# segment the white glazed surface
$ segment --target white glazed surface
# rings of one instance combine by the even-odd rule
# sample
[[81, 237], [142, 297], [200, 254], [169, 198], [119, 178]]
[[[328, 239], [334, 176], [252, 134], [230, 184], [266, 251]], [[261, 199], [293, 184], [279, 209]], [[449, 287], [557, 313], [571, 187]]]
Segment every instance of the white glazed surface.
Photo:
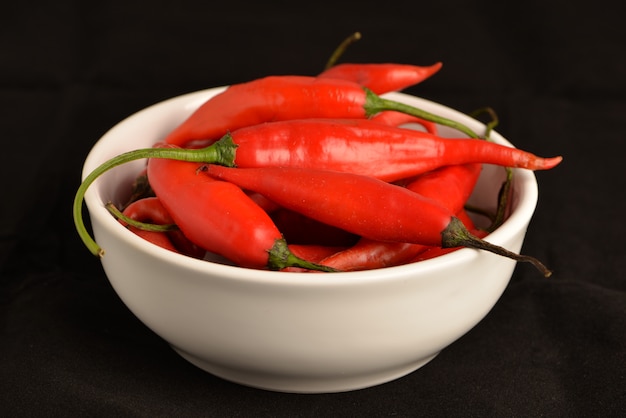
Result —
[[[477, 324], [493, 307], [509, 282], [515, 265], [514, 261], [482, 251], [467, 249], [416, 264], [362, 272], [319, 274], [273, 272], [246, 269], [189, 258], [164, 250], [145, 241], [121, 226], [103, 206], [108, 201], [119, 201], [126, 192], [123, 185], [129, 185], [144, 163], [139, 161], [115, 168], [98, 179], [87, 192], [85, 198], [96, 240], [105, 251], [102, 264], [107, 277], [122, 300], [135, 315], [186, 359], [206, 371], [231, 381], [268, 390], [310, 393], [347, 391], [377, 385], [405, 375], [419, 368]], [[180, 96], [147, 108], [121, 122], [102, 137], [93, 148], [84, 165], [84, 176], [106, 160], [125, 151], [150, 146], [162, 138], [205, 100], [224, 88], [216, 88]], [[518, 253], [537, 201], [537, 185], [532, 171], [516, 170], [514, 211], [506, 223], [486, 239]], [[484, 128], [482, 124], [458, 112], [435, 103], [400, 93], [393, 93], [386, 96], [462, 122], [478, 131]], [[477, 204], [493, 206], [504, 170], [486, 166], [472, 201]], [[511, 145], [495, 131], [491, 137], [498, 142]], [[457, 135], [443, 128], [443, 135]]]

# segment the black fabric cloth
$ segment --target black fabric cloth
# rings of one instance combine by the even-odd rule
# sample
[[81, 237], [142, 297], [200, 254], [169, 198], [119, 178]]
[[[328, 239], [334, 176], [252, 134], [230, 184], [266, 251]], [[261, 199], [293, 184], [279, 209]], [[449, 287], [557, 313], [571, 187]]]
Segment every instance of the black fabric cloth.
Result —
[[[0, 12], [0, 134], [2, 138], [0, 252], [0, 413], [4, 416], [99, 416], [136, 417], [319, 416], [538, 417], [624, 416], [626, 412], [626, 321], [625, 182], [623, 154], [626, 105], [626, 34], [618, 2], [604, 0], [588, 3], [560, 0], [445, 2], [392, 1], [388, 2], [186, 2], [85, 1], [14, 1]], [[71, 203], [79, 181], [82, 162], [95, 141], [122, 118], [159, 101], [195, 90], [246, 81], [270, 74], [318, 74], [338, 42], [356, 30], [364, 37], [347, 50], [341, 61], [428, 64], [441, 61], [444, 67], [431, 79], [406, 91], [467, 112], [490, 105], [500, 116], [498, 131], [517, 145], [542, 156], [564, 155], [564, 162], [554, 170], [537, 173], [541, 196], [522, 251], [543, 260], [556, 273], [546, 280], [528, 265], [519, 265], [501, 299], [484, 320], [420, 370], [383, 385], [346, 393], [306, 395], [277, 393], [244, 387], [215, 377], [190, 365], [130, 313], [109, 285], [99, 263], [85, 249], [75, 233], [71, 217]]]

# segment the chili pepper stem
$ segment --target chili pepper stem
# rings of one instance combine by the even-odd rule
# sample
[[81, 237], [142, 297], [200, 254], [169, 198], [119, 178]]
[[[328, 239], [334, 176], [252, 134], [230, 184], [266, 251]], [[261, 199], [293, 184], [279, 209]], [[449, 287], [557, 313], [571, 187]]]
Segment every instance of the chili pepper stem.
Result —
[[463, 124], [453, 120], [442, 117], [404, 103], [382, 98], [370, 90], [364, 87], [366, 94], [366, 102], [364, 106], [367, 116], [370, 117], [380, 112], [388, 110], [397, 111], [448, 127], [458, 130], [472, 138], [480, 138], [475, 132]]
[[109, 170], [120, 165], [133, 161], [148, 158], [164, 158], [192, 162], [215, 163], [233, 167], [235, 150], [237, 146], [232, 140], [231, 134], [226, 134], [221, 140], [207, 147], [198, 149], [164, 148], [154, 148], [138, 149], [121, 154], [106, 161], [91, 172], [83, 181], [76, 192], [73, 204], [73, 217], [76, 229], [82, 241], [92, 254], [99, 257], [104, 256], [104, 251], [90, 235], [85, 226], [82, 211], [82, 205], [86, 191], [97, 178]]
[[461, 246], [466, 247], [484, 250], [521, 262], [528, 262], [532, 264], [546, 277], [550, 277], [553, 273], [538, 260], [533, 257], [525, 255], [521, 255], [510, 251], [500, 246], [494, 245], [475, 236], [470, 233], [458, 218], [453, 217], [447, 227], [442, 233], [442, 247], [446, 248], [457, 247]]
[[[477, 213], [481, 213], [488, 216], [492, 224], [487, 229], [488, 232], [492, 232], [500, 226], [505, 220], [509, 206], [509, 200], [511, 193], [514, 174], [512, 167], [504, 167], [506, 178], [501, 187], [498, 194], [497, 207], [495, 214], [489, 215], [483, 211], [476, 211]], [[486, 124], [486, 130], [484, 138], [489, 141], [491, 141], [490, 135], [493, 130], [498, 125], [499, 121], [497, 114], [490, 106], [485, 108], [479, 109], [471, 113], [470, 116], [475, 117], [483, 113], [487, 113], [491, 117], [491, 121]]]
[[108, 202], [105, 206], [110, 213], [115, 217], [120, 220], [129, 225], [144, 231], [161, 232], [166, 232], [180, 229], [174, 224], [157, 224], [141, 222], [124, 215], [112, 202]]
[[326, 70], [334, 66], [339, 59], [343, 54], [348, 47], [357, 41], [361, 39], [361, 32], [354, 32], [342, 41], [339, 45], [333, 52], [329, 59], [325, 65], [324, 69]]
[[296, 256], [289, 248], [285, 239], [277, 239], [268, 253], [269, 257], [268, 266], [271, 270], [280, 270], [289, 267], [298, 267], [310, 270], [329, 272], [337, 272], [339, 270], [326, 266], [310, 262]]
[[505, 167], [506, 179], [502, 184], [498, 194], [498, 204], [496, 213], [492, 223], [489, 227], [487, 231], [492, 232], [500, 226], [504, 221], [506, 217], [512, 190], [512, 184], [514, 172], [510, 167]]

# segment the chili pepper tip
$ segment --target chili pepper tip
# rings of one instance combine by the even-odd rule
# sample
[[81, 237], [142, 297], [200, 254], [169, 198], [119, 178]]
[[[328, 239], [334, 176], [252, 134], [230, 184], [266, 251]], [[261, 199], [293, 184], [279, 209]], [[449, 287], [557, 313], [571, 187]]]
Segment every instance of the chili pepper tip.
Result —
[[540, 170], [545, 170], [553, 168], [558, 165], [560, 164], [564, 157], [560, 156], [555, 157], [539, 159], [536, 160], [536, 166], [531, 169]]

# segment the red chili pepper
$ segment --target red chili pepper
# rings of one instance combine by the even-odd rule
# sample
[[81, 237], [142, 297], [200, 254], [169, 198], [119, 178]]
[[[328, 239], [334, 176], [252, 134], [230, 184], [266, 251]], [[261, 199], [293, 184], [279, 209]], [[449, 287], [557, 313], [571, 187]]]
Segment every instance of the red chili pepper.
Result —
[[324, 268], [297, 258], [290, 252], [281, 234], [267, 214], [238, 187], [231, 183], [217, 180], [205, 175], [198, 175], [200, 164], [157, 158], [148, 161], [148, 176], [153, 189], [178, 226], [191, 241], [208, 251], [221, 255], [243, 267], [281, 269], [292, 265], [309, 269], [324, 269]]
[[357, 83], [345, 80], [302, 76], [269, 76], [244, 83], [232, 85], [222, 92], [210, 98], [203, 104], [165, 138], [165, 142], [180, 146], [186, 146], [194, 141], [215, 141], [227, 133], [243, 127], [270, 121], [316, 118], [336, 118], [359, 119], [368, 118], [386, 110], [398, 111], [455, 128], [472, 137], [478, 137], [473, 131], [462, 124], [430, 113], [405, 104], [382, 98]]
[[[353, 246], [334, 253], [316, 262], [343, 271], [358, 271], [389, 267], [415, 262], [445, 254], [462, 247], [441, 248], [441, 247], [398, 242], [379, 241], [363, 238]], [[461, 209], [457, 216], [472, 234], [483, 239], [487, 234], [485, 231], [477, 229], [465, 211]]]
[[370, 177], [343, 172], [311, 169], [278, 167], [258, 168], [231, 168], [214, 165], [205, 165], [205, 172], [215, 178], [225, 180], [243, 188], [259, 192], [278, 204], [322, 222], [338, 227], [361, 236], [373, 239], [400, 242], [410, 242], [431, 245], [441, 245], [441, 232], [449, 225], [451, 216], [448, 211], [417, 194], [403, 188]]
[[436, 201], [445, 208], [454, 213], [458, 213], [464, 206], [473, 191], [482, 169], [482, 163], [469, 164], [448, 165], [420, 175], [406, 183], [406, 188], [425, 197]]
[[[175, 246], [165, 231], [157, 231], [145, 230], [128, 224], [125, 220], [118, 218], [119, 222], [132, 232], [149, 242], [166, 249], [175, 252], [180, 253], [179, 249]], [[159, 216], [153, 216], [154, 209], [148, 208], [149, 203], [144, 204], [142, 200], [137, 200], [128, 205], [123, 214], [125, 217], [141, 222], [151, 222]], [[115, 209], [115, 213], [120, 213], [116, 208], [106, 207], [110, 210]], [[171, 222], [162, 222], [161, 225], [173, 223]]]
[[342, 251], [334, 253], [319, 261], [319, 263], [342, 271], [358, 271], [389, 267], [403, 264], [408, 262], [420, 253], [432, 247], [426, 245], [402, 242], [395, 242], [381, 241], [365, 238], [361, 238], [356, 244]]
[[181, 253], [177, 247], [173, 243], [165, 232], [148, 231], [135, 227], [131, 226], [127, 226], [127, 228], [138, 236], [154, 244], [163, 248], [174, 252]]
[[[135, 201], [130, 204], [124, 209], [123, 214], [129, 218], [135, 220], [142, 222], [148, 222], [161, 225], [175, 224], [175, 221], [157, 197], [147, 197]], [[162, 232], [180, 253], [196, 258], [203, 258], [205, 254], [205, 250], [191, 242], [178, 228], [167, 232]]]
[[438, 62], [430, 66], [420, 66], [403, 64], [387, 63], [344, 63], [335, 65], [319, 74], [318, 77], [340, 79], [352, 81], [368, 88], [377, 94], [382, 94], [395, 91], [399, 91], [417, 84], [437, 73], [442, 66], [442, 62]]
[[[289, 247], [293, 254], [307, 261], [319, 264], [321, 260], [339, 251], [345, 250], [345, 247], [339, 246], [332, 246], [309, 244], [290, 244]], [[310, 271], [312, 270], [303, 269], [299, 267], [288, 267], [281, 269], [281, 271], [296, 272], [303, 272]]]
[[340, 251], [345, 250], [346, 246], [318, 245], [320, 244], [290, 244], [289, 247], [293, 254], [301, 258], [314, 263], [319, 263], [323, 259], [335, 253]]
[[[459, 165], [446, 166], [432, 172], [427, 173], [409, 181], [405, 187], [414, 192], [441, 205], [452, 213], [463, 214], [463, 206], [473, 190], [481, 170], [481, 164]], [[355, 245], [341, 252], [335, 253], [320, 263], [343, 271], [364, 270], [387, 267], [406, 263], [431, 247], [426, 245], [410, 243], [382, 241], [365, 238], [361, 238]], [[467, 225], [465, 219], [460, 219]]]
[[445, 165], [475, 163], [485, 163], [536, 170], [549, 169], [560, 163], [562, 157], [542, 158], [523, 150], [487, 141], [479, 141], [467, 138], [453, 139], [440, 137], [426, 132], [384, 125], [368, 120], [342, 119], [305, 119], [265, 123], [240, 129], [228, 134], [221, 140], [201, 150], [189, 150], [189, 152], [205, 152], [204, 162], [246, 168], [276, 166], [305, 167], [351, 172], [374, 177], [388, 181], [393, 181], [421, 174]]
[[[81, 206], [84, 195], [89, 185], [103, 173], [112, 168], [127, 162], [143, 158], [149, 158], [153, 160], [169, 159], [193, 162], [209, 162], [222, 161], [218, 158], [221, 150], [209, 147], [202, 149], [183, 149], [173, 146], [169, 148], [153, 148], [136, 150], [121, 154], [102, 164], [90, 173], [81, 184], [74, 198], [73, 210], [74, 222], [81, 239], [93, 254], [101, 256], [104, 252], [90, 236], [82, 219]], [[504, 165], [523, 166], [527, 168], [540, 169], [550, 168], [558, 164], [562, 158], [558, 157], [547, 159], [542, 159], [514, 148], [506, 147], [482, 141], [462, 139], [452, 140], [457, 156], [446, 155], [444, 159], [439, 160], [438, 165], [445, 164], [452, 164], [458, 155], [459, 149], [463, 149], [462, 143], [466, 143], [470, 150], [492, 146], [496, 146], [499, 151], [497, 153]], [[318, 168], [328, 153], [318, 151], [317, 153], [312, 152], [308, 156], [314, 156], [322, 159], [317, 161]], [[426, 133], [397, 128], [404, 136], [410, 133], [419, 134], [424, 137]], [[379, 129], [383, 128], [391, 129], [393, 128], [369, 121]], [[520, 161], [510, 160], [510, 156], [522, 157]], [[348, 164], [346, 168], [354, 171], [354, 166]], [[342, 150], [336, 148], [336, 144], [330, 144], [335, 147], [333, 151], [339, 152]], [[483, 161], [496, 163], [498, 161], [488, 159]], [[380, 165], [384, 167], [388, 162], [384, 161]], [[238, 148], [231, 143], [230, 149]], [[292, 155], [294, 152], [286, 152], [285, 155]], [[381, 148], [375, 153], [380, 156]], [[189, 233], [181, 228], [190, 239]], [[382, 153], [389, 151], [383, 148]], [[437, 140], [444, 140], [433, 136]], [[345, 150], [342, 154], [349, 154]], [[490, 159], [495, 155], [488, 155]], [[357, 131], [362, 134], [362, 129]], [[340, 169], [335, 165], [335, 170]], [[265, 195], [271, 200], [271, 196]], [[237, 163], [242, 164], [238, 159]]]
[[[83, 180], [75, 195], [72, 209], [75, 227], [79, 235], [89, 250], [95, 255], [102, 256], [104, 252], [89, 234], [84, 223], [82, 213], [82, 204], [85, 193], [90, 185], [102, 174], [112, 168], [131, 161], [145, 158], [172, 159], [184, 161], [229, 164], [234, 164], [232, 153], [235, 147], [229, 134], [225, 136], [223, 144], [226, 138], [230, 138], [230, 149], [231, 153], [230, 160], [223, 160], [219, 154], [226, 150], [208, 147], [200, 149], [163, 148], [153, 148], [134, 150], [116, 156], [97, 167]], [[363, 91], [362, 94], [374, 108], [378, 109], [375, 113], [386, 110], [395, 110], [402, 111], [409, 109], [405, 112], [411, 114], [414, 109], [401, 103], [387, 101], [376, 96], [372, 92]], [[546, 159], [540, 164], [542, 168], [557, 165], [561, 157]], [[455, 121], [442, 120], [434, 116], [433, 120], [439, 123], [443, 123], [447, 126], [457, 126], [460, 130], [464, 130], [463, 125], [457, 125]], [[307, 157], [314, 156], [324, 158], [328, 155], [322, 151], [312, 152]], [[198, 118], [192, 116], [187, 122], [182, 125], [192, 126], [198, 122]], [[335, 92], [340, 96], [347, 91], [337, 88]], [[234, 113], [236, 118], [242, 116], [245, 121], [246, 111], [241, 114]], [[285, 91], [280, 90], [276, 93], [280, 96], [284, 96]], [[414, 116], [423, 117], [422, 113], [418, 110]], [[300, 97], [300, 103], [306, 102], [305, 98]], [[468, 135], [476, 137], [470, 129]], [[379, 127], [385, 127], [381, 124], [373, 123]], [[403, 130], [404, 134], [408, 134], [409, 130]], [[262, 112], [266, 117], [270, 113]], [[388, 165], [387, 161], [380, 166]], [[203, 114], [205, 109], [197, 114]], [[245, 100], [239, 103], [246, 104]], [[278, 109], [282, 106], [273, 106]], [[235, 102], [230, 104], [235, 107]], [[383, 153], [388, 151], [383, 148]], [[337, 108], [337, 102], [333, 107]], [[516, 151], [506, 151], [514, 153]], [[337, 82], [341, 80], [333, 80]]]
[[283, 167], [242, 169], [206, 164], [203, 169], [208, 175], [231, 182], [242, 188], [257, 191], [282, 206], [323, 222], [343, 229], [361, 236], [381, 241], [407, 242], [411, 243], [445, 247], [465, 246], [485, 250], [520, 261], [531, 262], [547, 277], [552, 273], [537, 260], [531, 257], [517, 254], [473, 236], [453, 213], [432, 201], [404, 188], [371, 177], [344, 172]]
[[125, 208], [123, 212], [128, 218], [143, 222], [150, 222], [161, 225], [174, 224], [174, 220], [157, 197], [147, 197], [133, 202]]

